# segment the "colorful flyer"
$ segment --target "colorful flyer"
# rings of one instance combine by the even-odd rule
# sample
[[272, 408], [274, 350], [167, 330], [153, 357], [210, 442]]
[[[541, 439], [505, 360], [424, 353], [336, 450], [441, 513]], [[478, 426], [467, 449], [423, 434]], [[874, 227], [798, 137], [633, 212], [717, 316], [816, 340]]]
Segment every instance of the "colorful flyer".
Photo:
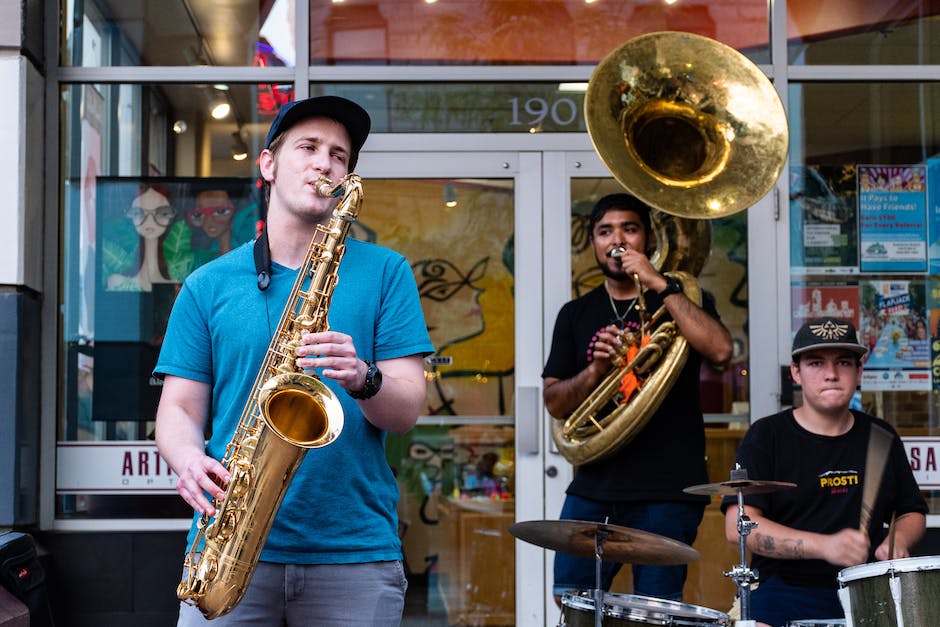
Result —
[[832, 166], [808, 165], [792, 167], [790, 171], [790, 191], [791, 265], [795, 273], [858, 273], [858, 216], [856, 204], [855, 166]]
[[866, 359], [862, 381], [862, 389], [866, 391], [889, 390], [927, 390], [931, 389], [930, 350], [927, 326], [925, 284], [923, 280], [872, 280], [859, 283], [861, 304], [860, 341], [867, 344], [870, 351]]
[[861, 272], [926, 272], [926, 251], [927, 233], [926, 222], [925, 165], [900, 166], [858, 165], [857, 169], [859, 207]]

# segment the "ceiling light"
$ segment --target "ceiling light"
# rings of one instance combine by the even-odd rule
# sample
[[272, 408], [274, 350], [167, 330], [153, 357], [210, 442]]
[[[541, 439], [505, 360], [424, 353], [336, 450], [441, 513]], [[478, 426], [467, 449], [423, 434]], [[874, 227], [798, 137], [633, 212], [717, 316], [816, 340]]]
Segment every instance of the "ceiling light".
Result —
[[231, 111], [231, 106], [228, 100], [224, 98], [220, 98], [212, 101], [210, 104], [210, 114], [214, 119], [219, 120], [223, 119], [229, 115]]
[[444, 205], [449, 208], [457, 207], [457, 195], [456, 190], [452, 182], [447, 182], [444, 187], [443, 194]]
[[172, 129], [175, 134], [181, 134], [185, 133], [188, 129], [188, 124], [183, 120], [178, 120], [174, 122]]
[[248, 158], [248, 148], [239, 130], [232, 133], [233, 142], [231, 147], [232, 153], [232, 158], [237, 161], [242, 161]]

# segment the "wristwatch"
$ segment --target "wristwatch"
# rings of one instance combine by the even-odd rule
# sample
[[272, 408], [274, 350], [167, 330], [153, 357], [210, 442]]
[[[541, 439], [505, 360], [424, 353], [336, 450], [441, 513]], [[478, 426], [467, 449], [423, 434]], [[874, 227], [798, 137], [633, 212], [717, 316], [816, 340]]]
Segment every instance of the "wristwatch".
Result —
[[666, 277], [667, 282], [666, 285], [658, 294], [663, 300], [670, 295], [675, 294], [682, 293], [683, 289], [681, 283], [677, 279], [670, 277]]
[[357, 391], [348, 391], [351, 397], [358, 400], [363, 400], [371, 398], [379, 392], [382, 384], [382, 373], [374, 362], [364, 360], [367, 366], [367, 370], [364, 383], [361, 389]]

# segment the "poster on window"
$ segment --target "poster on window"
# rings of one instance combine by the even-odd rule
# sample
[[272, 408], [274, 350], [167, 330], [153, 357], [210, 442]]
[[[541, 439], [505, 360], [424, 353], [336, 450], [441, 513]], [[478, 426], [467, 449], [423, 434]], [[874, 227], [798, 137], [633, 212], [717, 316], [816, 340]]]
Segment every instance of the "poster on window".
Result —
[[866, 391], [887, 390], [929, 390], [931, 386], [930, 355], [925, 282], [921, 280], [870, 280], [860, 282], [861, 312], [861, 334], [870, 339], [871, 352], [867, 357], [863, 374], [862, 389]]
[[926, 249], [927, 235], [926, 222], [925, 167], [921, 165], [904, 166], [858, 165], [861, 271], [866, 272], [926, 272]]
[[[849, 321], [858, 329], [860, 321], [859, 290], [858, 285], [854, 283], [836, 284], [827, 284], [807, 282], [798, 282], [791, 285], [791, 329], [794, 333], [805, 323], [813, 319], [823, 317], [833, 317]], [[859, 340], [866, 343], [860, 335]]]
[[98, 177], [96, 181], [96, 266], [94, 291], [95, 333], [93, 340], [76, 355], [84, 368], [91, 369], [89, 389], [79, 390], [79, 406], [89, 410], [91, 422], [153, 421], [161, 388], [151, 376], [173, 304], [183, 281], [193, 270], [239, 245], [253, 239], [257, 212], [255, 188], [251, 178]]
[[926, 303], [928, 314], [927, 330], [930, 341], [930, 348], [931, 370], [932, 389], [940, 391], [940, 277], [934, 276], [928, 276], [926, 282]]
[[858, 271], [858, 216], [856, 208], [856, 187], [854, 166], [805, 165], [792, 167], [790, 171], [791, 264], [795, 273], [850, 273]]
[[927, 160], [926, 164], [927, 180], [926, 192], [927, 196], [928, 248], [928, 273], [932, 275], [940, 275], [940, 158], [935, 157]]

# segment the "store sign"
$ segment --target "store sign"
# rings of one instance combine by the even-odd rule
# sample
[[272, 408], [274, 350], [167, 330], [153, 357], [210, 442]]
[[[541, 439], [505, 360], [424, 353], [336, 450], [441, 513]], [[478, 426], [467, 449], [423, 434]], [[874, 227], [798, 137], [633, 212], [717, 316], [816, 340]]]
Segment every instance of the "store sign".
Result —
[[925, 490], [940, 488], [940, 470], [938, 470], [938, 461], [940, 461], [940, 438], [934, 437], [903, 437], [902, 439], [909, 462], [915, 478], [920, 488]]
[[174, 494], [178, 477], [159, 453], [155, 444], [149, 441], [143, 442], [128, 441], [124, 442], [60, 442], [57, 447], [57, 470], [56, 493], [61, 494], [98, 493]]

